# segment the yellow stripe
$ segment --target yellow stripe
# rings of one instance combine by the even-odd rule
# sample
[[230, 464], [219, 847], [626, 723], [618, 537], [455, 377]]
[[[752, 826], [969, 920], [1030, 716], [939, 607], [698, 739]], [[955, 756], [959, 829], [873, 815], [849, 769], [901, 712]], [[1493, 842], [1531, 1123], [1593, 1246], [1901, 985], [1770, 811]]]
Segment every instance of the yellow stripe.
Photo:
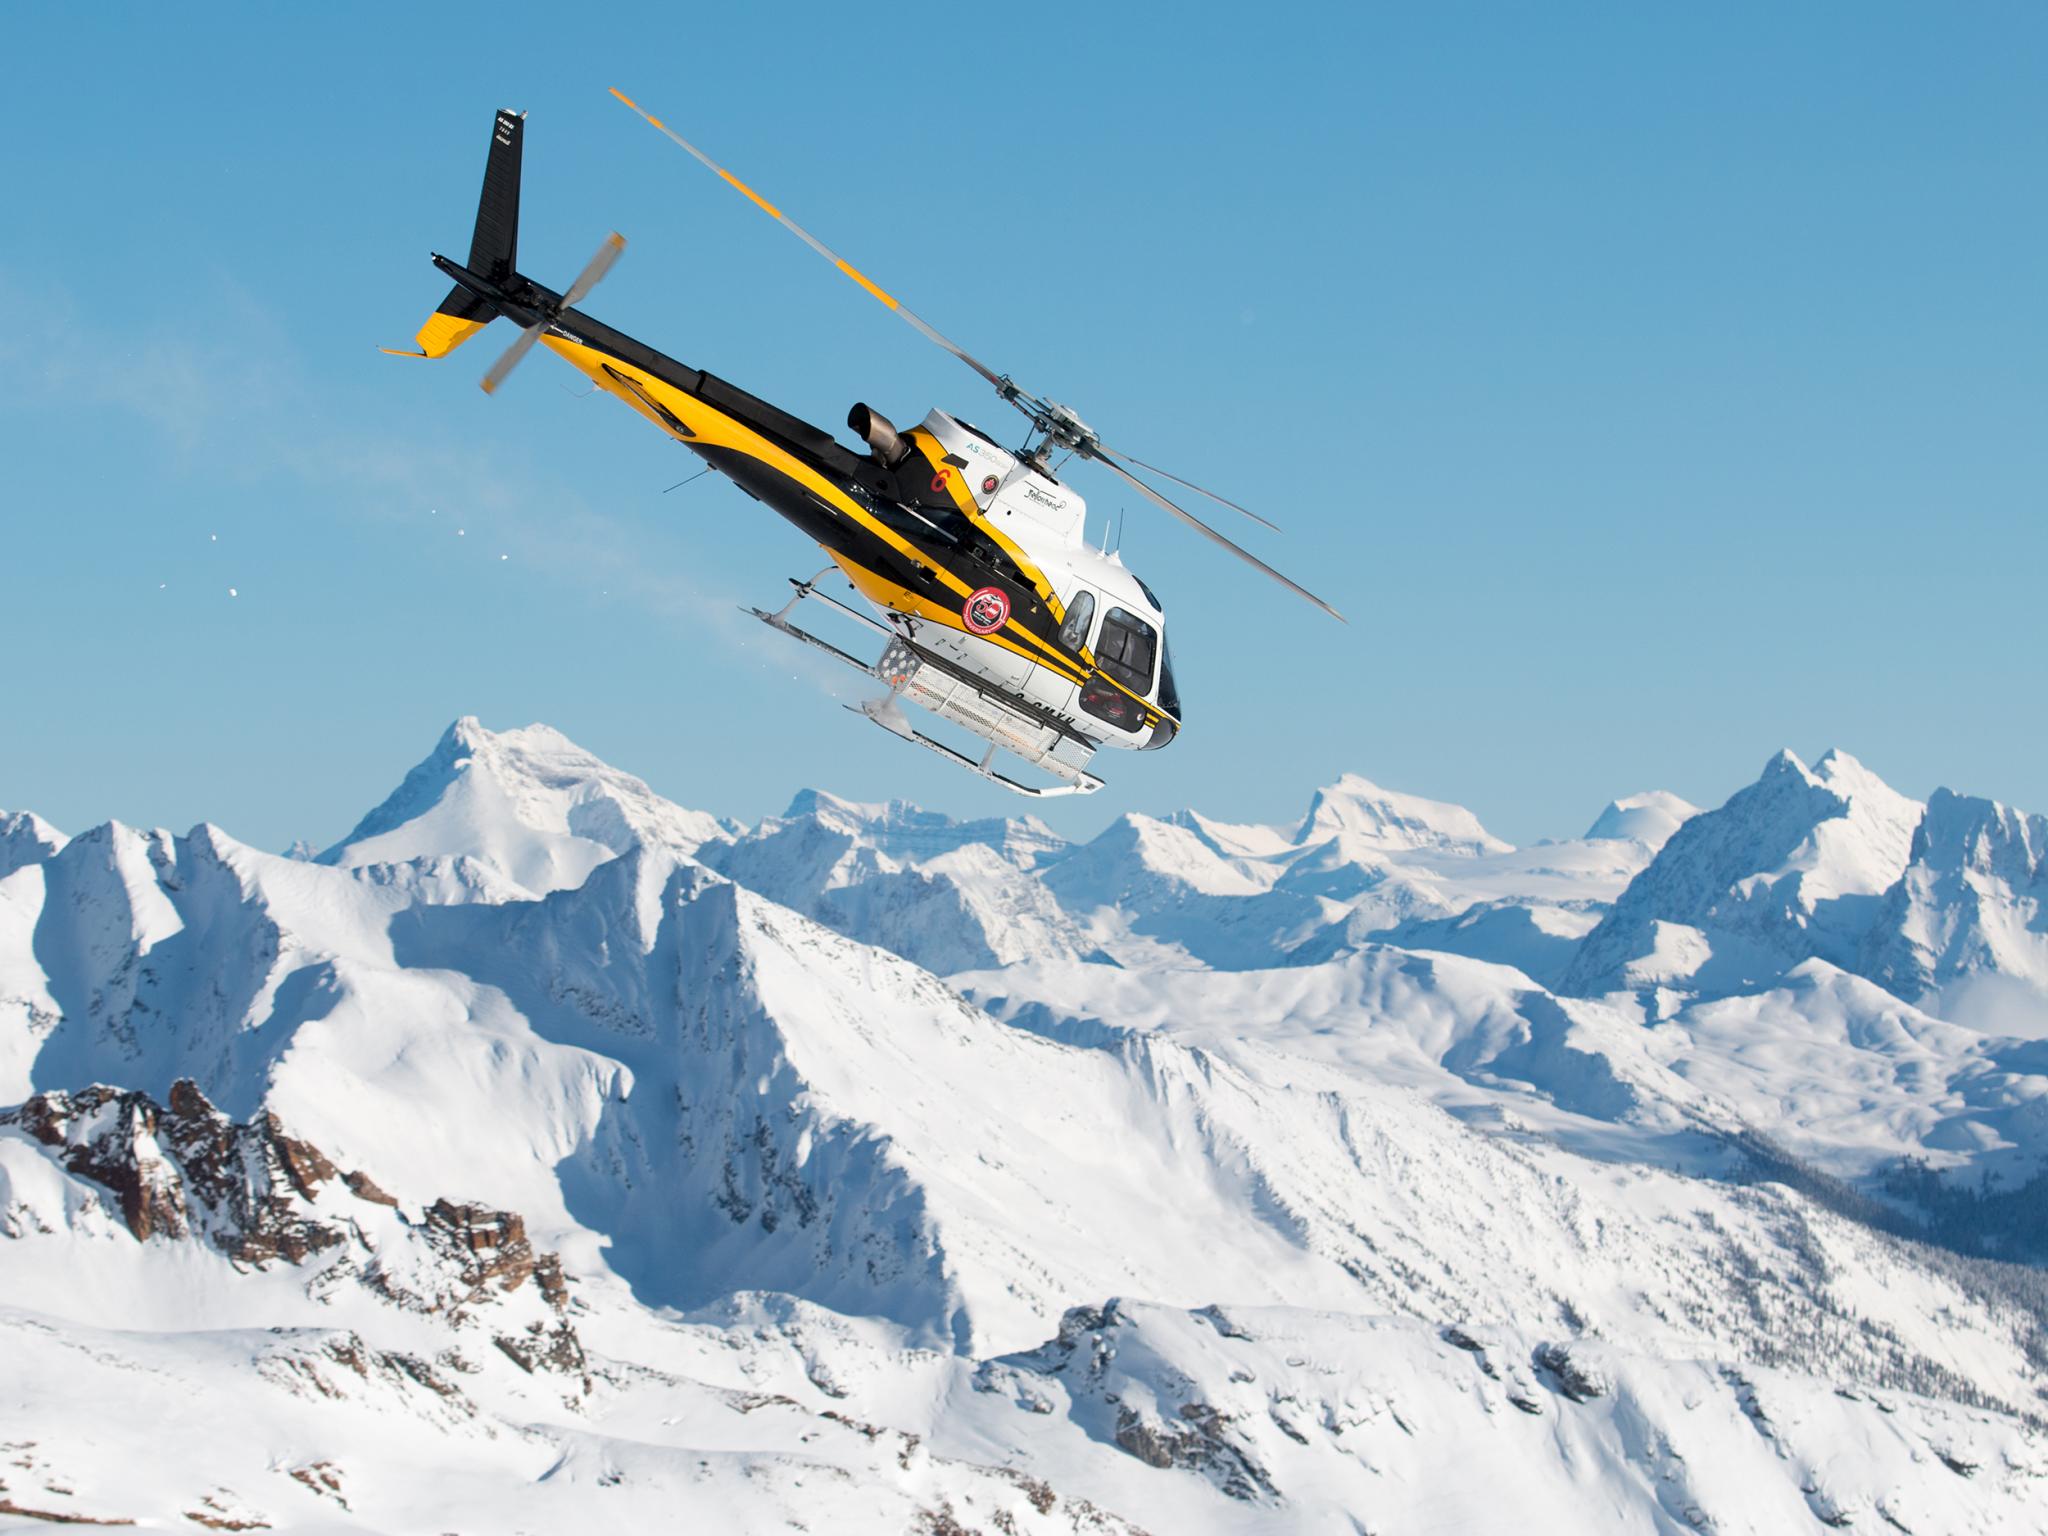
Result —
[[692, 396], [606, 354], [549, 334], [541, 342], [583, 372], [596, 383], [668, 432], [668, 428], [650, 408], [607, 371], [607, 365], [628, 376], [697, 435], [682, 440], [698, 445], [734, 448], [769, 465], [868, 530], [916, 565], [931, 570], [963, 599], [974, 590], [933, 557], [867, 513], [832, 482], [740, 422]]
[[843, 259], [839, 259], [837, 263], [838, 268], [892, 310], [899, 309], [899, 302]]
[[718, 173], [724, 179], [772, 217], [780, 220], [782, 216], [777, 208], [755, 192], [731, 173], [721, 168]]
[[962, 627], [959, 615], [951, 610], [939, 607], [878, 573], [871, 570], [841, 551], [827, 550], [829, 555], [858, 590], [871, 600], [889, 609], [939, 625], [958, 629]]
[[[956, 610], [939, 607], [864, 566], [843, 552], [827, 549], [828, 555], [862, 594], [883, 607], [963, 633], [967, 633], [962, 615]], [[1032, 665], [1046, 666], [1044, 661], [1009, 639], [1002, 630], [988, 635], [976, 636], [1011, 652]]]
[[623, 103], [637, 111], [641, 110], [635, 102], [621, 91], [614, 87], [609, 89], [611, 93]]
[[[917, 567], [929, 570], [963, 601], [975, 590], [949, 568], [861, 508], [837, 486], [747, 426], [706, 403], [604, 353], [553, 335], [544, 335], [540, 342], [672, 436], [676, 435], [634, 391], [621, 385], [607, 367], [627, 376], [697, 435], [683, 440], [694, 445], [734, 448], [772, 467], [866, 529]], [[1014, 615], [1002, 631], [982, 637], [1036, 665], [1044, 666], [1072, 682], [1086, 679], [1065, 654], [1025, 628]], [[876, 588], [867, 594], [888, 606], [968, 634], [960, 611], [935, 605], [871, 572], [867, 578]], [[912, 437], [926, 439], [942, 457], [943, 451], [931, 434], [919, 427]], [[852, 575], [852, 561], [828, 549], [836, 561]], [[1020, 567], [1042, 585], [1043, 577], [1020, 559]], [[955, 469], [950, 479], [957, 482], [961, 473]], [[1009, 637], [1011, 631], [1029, 646]]]

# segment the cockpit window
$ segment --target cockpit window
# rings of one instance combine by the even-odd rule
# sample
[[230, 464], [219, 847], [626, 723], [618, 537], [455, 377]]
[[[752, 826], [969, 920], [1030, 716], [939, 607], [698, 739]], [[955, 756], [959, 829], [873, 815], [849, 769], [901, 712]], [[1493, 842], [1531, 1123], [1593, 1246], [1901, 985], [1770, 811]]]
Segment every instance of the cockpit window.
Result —
[[1177, 721], [1183, 719], [1180, 701], [1171, 660], [1170, 641], [1163, 641], [1158, 704], [1163, 710]]
[[1163, 604], [1147, 583], [1142, 579], [1131, 573], [1142, 593], [1152, 605], [1154, 609], [1163, 615]]
[[1113, 678], [1141, 696], [1148, 694], [1151, 688], [1158, 637], [1150, 624], [1120, 608], [1112, 607], [1106, 611], [1096, 649], [1097, 663]]
[[1095, 610], [1095, 599], [1091, 592], [1082, 589], [1072, 598], [1067, 607], [1065, 620], [1060, 631], [1060, 641], [1070, 650], [1079, 651], [1087, 642]]

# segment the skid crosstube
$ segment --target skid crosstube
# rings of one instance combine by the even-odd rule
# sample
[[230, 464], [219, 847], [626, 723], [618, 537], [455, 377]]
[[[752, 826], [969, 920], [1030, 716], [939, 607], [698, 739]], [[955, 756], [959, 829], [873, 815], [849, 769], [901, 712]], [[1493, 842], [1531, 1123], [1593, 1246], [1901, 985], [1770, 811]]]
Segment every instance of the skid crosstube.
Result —
[[1104, 780], [1070, 763], [1046, 768], [1067, 782], [1049, 786], [1029, 786], [993, 768], [1000, 745], [993, 740], [979, 761], [917, 730], [904, 718], [900, 705], [908, 677], [894, 676], [791, 622], [787, 615], [804, 599], [814, 598], [890, 640], [883, 659], [914, 658], [912, 665], [925, 664], [974, 689], [987, 703], [1033, 725], [1042, 725], [1072, 736], [1036, 708], [962, 672], [898, 632], [816, 589], [816, 583], [833, 569], [829, 567], [808, 581], [789, 578], [795, 594], [782, 609], [774, 613], [751, 607], [746, 610], [763, 623], [838, 660], [872, 678], [891, 685], [888, 695], [850, 708], [901, 739], [920, 745], [978, 776], [1018, 794], [1038, 799], [1092, 793], [1104, 786]]

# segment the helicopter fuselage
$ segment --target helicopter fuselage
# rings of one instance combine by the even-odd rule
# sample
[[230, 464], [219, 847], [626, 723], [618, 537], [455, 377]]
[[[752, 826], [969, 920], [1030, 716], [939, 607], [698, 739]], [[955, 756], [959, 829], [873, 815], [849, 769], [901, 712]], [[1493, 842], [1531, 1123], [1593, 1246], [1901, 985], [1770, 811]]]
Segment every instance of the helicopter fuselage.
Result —
[[[516, 274], [495, 282], [438, 255], [436, 265], [497, 312], [526, 324], [549, 322], [538, 341], [814, 540], [903, 640], [924, 683], [904, 686], [909, 699], [1068, 779], [1077, 776], [1097, 745], [1146, 750], [1174, 739], [1180, 715], [1160, 604], [1121, 562], [1087, 544], [1083, 498], [1037, 465], [941, 410], [893, 440], [900, 458], [852, 451], [828, 433], [717, 377], [679, 362], [559, 302], [560, 296]], [[441, 314], [428, 324], [461, 333], [420, 339], [429, 352], [463, 341], [474, 323]]]

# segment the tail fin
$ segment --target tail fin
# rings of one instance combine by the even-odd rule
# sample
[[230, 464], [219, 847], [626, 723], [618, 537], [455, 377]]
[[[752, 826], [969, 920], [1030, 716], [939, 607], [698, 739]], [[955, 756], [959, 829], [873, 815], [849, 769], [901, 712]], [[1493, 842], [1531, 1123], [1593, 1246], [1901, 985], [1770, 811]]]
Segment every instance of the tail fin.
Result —
[[[501, 284], [516, 273], [524, 114], [501, 108], [496, 116], [468, 262], [468, 269]], [[489, 302], [458, 284], [415, 336], [417, 351], [379, 349], [396, 356], [439, 358], [451, 353], [498, 314]]]
[[515, 273], [524, 116], [502, 108], [497, 114], [479, 205], [468, 265], [471, 271], [502, 284]]

